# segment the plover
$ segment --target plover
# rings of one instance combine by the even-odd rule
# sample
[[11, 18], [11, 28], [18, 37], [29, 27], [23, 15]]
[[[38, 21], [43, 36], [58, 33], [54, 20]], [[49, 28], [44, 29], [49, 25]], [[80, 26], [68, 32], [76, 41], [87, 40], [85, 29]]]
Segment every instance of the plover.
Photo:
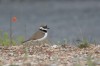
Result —
[[40, 26], [38, 31], [32, 35], [33, 36], [28, 39], [28, 40], [21, 42], [24, 43], [28, 41], [41, 41], [45, 39], [46, 39], [46, 38], [48, 34], [47, 30], [50, 29], [46, 26], [48, 25], [44, 25]]

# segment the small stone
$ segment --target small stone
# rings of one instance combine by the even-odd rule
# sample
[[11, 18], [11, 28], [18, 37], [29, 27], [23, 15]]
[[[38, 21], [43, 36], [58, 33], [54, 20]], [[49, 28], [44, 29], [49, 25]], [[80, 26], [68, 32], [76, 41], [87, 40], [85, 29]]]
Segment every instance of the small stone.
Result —
[[57, 48], [59, 46], [56, 45], [54, 45], [50, 47], [54, 48]]
[[20, 66], [18, 65], [8, 65], [11, 66]]
[[98, 65], [100, 65], [100, 62], [94, 62]]
[[21, 66], [32, 66], [31, 63], [25, 63]]
[[59, 66], [56, 64], [52, 64], [49, 66]]

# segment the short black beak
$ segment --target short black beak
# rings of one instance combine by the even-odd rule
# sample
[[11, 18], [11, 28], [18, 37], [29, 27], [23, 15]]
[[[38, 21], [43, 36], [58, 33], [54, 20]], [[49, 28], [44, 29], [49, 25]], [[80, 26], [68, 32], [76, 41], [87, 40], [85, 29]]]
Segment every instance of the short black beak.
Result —
[[49, 29], [51, 28], [46, 28]]

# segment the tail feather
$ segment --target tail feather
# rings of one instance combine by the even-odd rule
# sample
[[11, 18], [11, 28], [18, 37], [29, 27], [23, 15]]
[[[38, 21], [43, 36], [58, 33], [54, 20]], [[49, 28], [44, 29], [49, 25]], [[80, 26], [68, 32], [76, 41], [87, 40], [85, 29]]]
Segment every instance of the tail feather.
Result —
[[24, 43], [28, 41], [30, 41], [30, 40], [26, 40], [21, 43]]

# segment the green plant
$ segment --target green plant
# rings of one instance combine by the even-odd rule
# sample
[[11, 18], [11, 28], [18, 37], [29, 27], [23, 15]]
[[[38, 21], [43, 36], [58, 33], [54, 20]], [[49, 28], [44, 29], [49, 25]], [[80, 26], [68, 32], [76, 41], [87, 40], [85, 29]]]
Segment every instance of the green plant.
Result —
[[24, 53], [25, 51], [24, 59], [27, 60], [28, 56], [28, 48], [26, 47], [24, 47]]
[[87, 65], [90, 66], [96, 66], [96, 65], [92, 60], [91, 56], [89, 55], [87, 58]]
[[[86, 59], [86, 63], [84, 63], [84, 65], [86, 64], [86, 66], [96, 66], [96, 65], [92, 60], [91, 55], [88, 55]], [[80, 62], [78, 62], [73, 65], [75, 66], [83, 66]]]
[[75, 66], [81, 66], [81, 64], [77, 63], [75, 64], [73, 65]]
[[83, 38], [82, 42], [79, 43], [78, 47], [81, 48], [85, 48], [89, 47], [89, 43], [88, 40], [84, 39]]
[[0, 30], [0, 43], [2, 43], [2, 30]]
[[97, 44], [95, 38], [94, 41], [95, 47]]
[[23, 42], [24, 41], [24, 37], [22, 36], [18, 36], [16, 39], [17, 43]]
[[8, 35], [9, 34], [5, 32], [3, 35], [2, 40], [2, 45], [4, 46], [8, 46], [10, 42]]
[[12, 44], [10, 44], [10, 40], [9, 36], [7, 32], [2, 32], [4, 31], [0, 30], [0, 45], [4, 46], [15, 45], [17, 44], [17, 41], [19, 43], [23, 41], [24, 39], [24, 37], [20, 36], [19, 36], [15, 38], [16, 40], [16, 42], [13, 38], [12, 40]]
[[8, 65], [11, 66], [20, 66], [18, 65]]

